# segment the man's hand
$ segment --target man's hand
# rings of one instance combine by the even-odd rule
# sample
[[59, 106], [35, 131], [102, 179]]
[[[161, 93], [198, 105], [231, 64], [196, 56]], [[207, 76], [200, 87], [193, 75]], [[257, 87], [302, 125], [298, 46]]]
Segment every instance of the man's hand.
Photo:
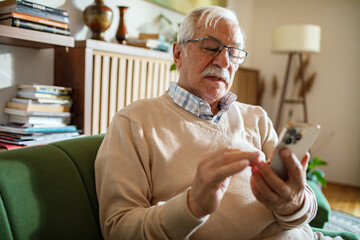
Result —
[[254, 196], [269, 209], [280, 215], [288, 215], [293, 213], [302, 206], [304, 199], [304, 191], [306, 183], [306, 171], [310, 155], [307, 153], [300, 163], [296, 157], [289, 149], [285, 148], [280, 151], [280, 155], [285, 165], [288, 172], [288, 178], [285, 182], [279, 177], [276, 174], [266, 162], [258, 162], [252, 169], [251, 186]]
[[213, 212], [218, 208], [223, 197], [228, 188], [231, 176], [240, 172], [248, 166], [250, 165], [250, 162], [258, 162], [259, 152], [243, 152], [239, 150], [231, 149], [222, 149], [217, 151], [206, 154], [199, 163], [196, 175], [188, 196], [188, 205], [193, 215], [199, 218], [203, 217]]

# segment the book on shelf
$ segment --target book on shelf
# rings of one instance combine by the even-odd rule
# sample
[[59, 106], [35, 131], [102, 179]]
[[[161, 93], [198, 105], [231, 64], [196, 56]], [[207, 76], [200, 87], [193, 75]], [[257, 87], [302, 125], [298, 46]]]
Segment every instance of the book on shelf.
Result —
[[35, 84], [20, 84], [17, 86], [19, 90], [20, 89], [27, 90], [25, 89], [31, 90], [35, 90], [39, 92], [50, 93], [56, 94], [59, 95], [68, 95], [71, 93], [72, 89], [72, 88], [60, 86], [46, 85], [37, 84], [33, 83]]
[[33, 91], [22, 90], [18, 90], [18, 92], [17, 93], [19, 97], [31, 99], [39, 101], [46, 99], [61, 100], [69, 101], [71, 100], [70, 96], [58, 95], [51, 94], [47, 93], [41, 93]]
[[146, 33], [139, 33], [138, 39], [157, 39], [161, 38], [160, 34]]
[[22, 146], [11, 144], [0, 142], [0, 151], [3, 151], [16, 149], [25, 147], [26, 146]]
[[41, 4], [34, 3], [30, 1], [20, 0], [7, 0], [0, 2], [0, 14], [4, 13], [8, 13], [16, 11], [28, 14], [45, 18], [59, 22], [65, 23], [69, 23], [69, 11], [61, 9], [49, 7]]
[[0, 131], [2, 132], [17, 133], [21, 134], [32, 133], [46, 133], [67, 132], [72, 132], [77, 131], [77, 130], [76, 126], [72, 125], [63, 126], [59, 127], [55, 126], [30, 126], [26, 124], [19, 124], [9, 123], [7, 124], [1, 124], [0, 127]]
[[[51, 98], [36, 98], [38, 99], [28, 98], [24, 97], [24, 98], [21, 97], [11, 98], [12, 103], [13, 102], [22, 103], [29, 104], [27, 103], [36, 104], [42, 104], [46, 105], [49, 104], [58, 105], [69, 106], [69, 108], [72, 104], [72, 99], [53, 98], [50, 94]], [[22, 94], [21, 94], [22, 96], [24, 95]]]
[[6, 146], [1, 149], [10, 149], [14, 146], [30, 146], [44, 144], [80, 136], [80, 132], [77, 127], [71, 124], [71, 115], [70, 110], [72, 103], [71, 95], [72, 89], [70, 88], [50, 85], [28, 84], [22, 84], [18, 86], [17, 96], [10, 99], [3, 112], [9, 115], [7, 124], [0, 124], [0, 145]]
[[13, 18], [18, 19], [24, 20], [45, 25], [56, 27], [64, 29], [68, 29], [68, 24], [47, 19], [42, 17], [26, 14], [19, 12], [15, 12], [17, 11], [8, 13], [2, 14], [0, 14], [0, 20], [3, 19]]
[[31, 92], [44, 93], [55, 95], [69, 96], [72, 90], [72, 88], [59, 86], [48, 85], [30, 84], [22, 84], [18, 85], [18, 87], [19, 90]]
[[51, 133], [38, 133], [26, 134], [12, 133], [0, 132], [0, 138], [13, 141], [18, 141], [39, 140], [49, 139], [59, 137], [65, 137], [79, 136], [81, 132], [75, 131], [71, 132], [67, 132]]
[[71, 116], [70, 109], [72, 104], [72, 100], [70, 96], [72, 89], [64, 87], [47, 85], [31, 84], [18, 85], [17, 97], [11, 98], [3, 112], [9, 115], [9, 120], [7, 124], [0, 124], [0, 143], [5, 144], [10, 144], [21, 146], [30, 146], [67, 139], [73, 137], [81, 135], [76, 126], [71, 125]]
[[6, 18], [8, 19], [4, 19], [0, 20], [0, 24], [9, 26], [27, 29], [35, 30], [44, 32], [57, 34], [61, 35], [70, 36], [70, 30], [68, 29], [64, 29], [46, 25], [41, 24], [28, 21], [20, 19], [14, 18]]
[[12, 101], [15, 102], [24, 103], [28, 103], [30, 99], [33, 103], [46, 104], [54, 104], [69, 105], [69, 107], [72, 103], [73, 102], [71, 98], [70, 99], [66, 99], [58, 98], [51, 96], [51, 99], [47, 94], [44, 98], [43, 95], [36, 94], [38, 95], [34, 96], [34, 94], [24, 93], [20, 93], [20, 96], [18, 93], [18, 98], [12, 98]]
[[6, 106], [8, 108], [23, 110], [31, 112], [70, 112], [70, 109], [71, 107], [67, 105], [55, 104], [42, 104], [33, 102], [30, 100], [29, 99], [28, 103], [23, 103], [11, 101], [8, 102]]
[[9, 117], [9, 121], [13, 123], [28, 124], [34, 124], [51, 125], [56, 126], [54, 125], [61, 126], [65, 126], [68, 124], [70, 124], [70, 117], [54, 117], [34, 116], [22, 116], [10, 114]]
[[[54, 129], [70, 126], [67, 124], [62, 123], [50, 124], [42, 124], [44, 123], [38, 124], [30, 124], [26, 123], [21, 125], [26, 128], [49, 128], [47, 129], [56, 128]], [[10, 124], [22, 124], [20, 123], [10, 122]], [[47, 132], [51, 132], [50, 130]]]
[[31, 116], [54, 117], [71, 117], [71, 113], [69, 112], [47, 112], [29, 111], [16, 109], [10, 108], [4, 108], [4, 113], [20, 116]]
[[17, 133], [3, 132], [0, 131], [0, 138], [14, 140], [20, 141], [23, 140], [32, 140], [36, 139], [37, 136], [41, 136], [47, 134], [51, 135], [53, 133], [33, 133], [21, 134]]
[[80, 132], [75, 131], [75, 132], [52, 133], [51, 133], [28, 135], [24, 135], [16, 134], [12, 135], [10, 134], [6, 135], [2, 135], [0, 131], [0, 143], [4, 143], [9, 144], [20, 146], [30, 146], [44, 144], [50, 143], [52, 142], [64, 140], [80, 136]]
[[162, 51], [167, 52], [171, 46], [171, 44], [162, 40], [156, 39], [136, 39], [130, 38], [128, 39], [127, 40], [127, 45], [138, 47]]

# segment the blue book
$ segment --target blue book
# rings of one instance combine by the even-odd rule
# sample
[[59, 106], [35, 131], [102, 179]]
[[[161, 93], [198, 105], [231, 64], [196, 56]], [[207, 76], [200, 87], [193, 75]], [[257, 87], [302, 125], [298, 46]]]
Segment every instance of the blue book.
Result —
[[47, 133], [66, 132], [70, 132], [77, 131], [77, 127], [73, 125], [64, 126], [58, 127], [45, 127], [47, 126], [41, 127], [36, 127], [26, 126], [19, 124], [1, 124], [0, 127], [0, 131], [4, 132], [17, 133], [23, 134], [32, 133]]

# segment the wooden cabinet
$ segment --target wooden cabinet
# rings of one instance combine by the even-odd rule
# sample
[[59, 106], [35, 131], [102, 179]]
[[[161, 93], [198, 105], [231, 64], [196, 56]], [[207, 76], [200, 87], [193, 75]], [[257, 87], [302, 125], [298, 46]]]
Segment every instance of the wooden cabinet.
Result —
[[258, 70], [240, 67], [237, 72], [236, 72], [231, 90], [233, 92], [238, 96], [237, 101], [245, 103], [254, 105], [258, 105], [258, 92], [259, 72]]

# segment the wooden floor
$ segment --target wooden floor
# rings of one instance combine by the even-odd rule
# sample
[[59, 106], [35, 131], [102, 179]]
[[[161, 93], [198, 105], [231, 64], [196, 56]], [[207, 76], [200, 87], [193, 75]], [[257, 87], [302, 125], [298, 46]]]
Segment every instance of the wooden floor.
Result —
[[327, 199], [332, 209], [347, 213], [355, 216], [360, 217], [360, 188], [332, 183], [327, 183], [327, 187], [323, 188], [323, 192]]

